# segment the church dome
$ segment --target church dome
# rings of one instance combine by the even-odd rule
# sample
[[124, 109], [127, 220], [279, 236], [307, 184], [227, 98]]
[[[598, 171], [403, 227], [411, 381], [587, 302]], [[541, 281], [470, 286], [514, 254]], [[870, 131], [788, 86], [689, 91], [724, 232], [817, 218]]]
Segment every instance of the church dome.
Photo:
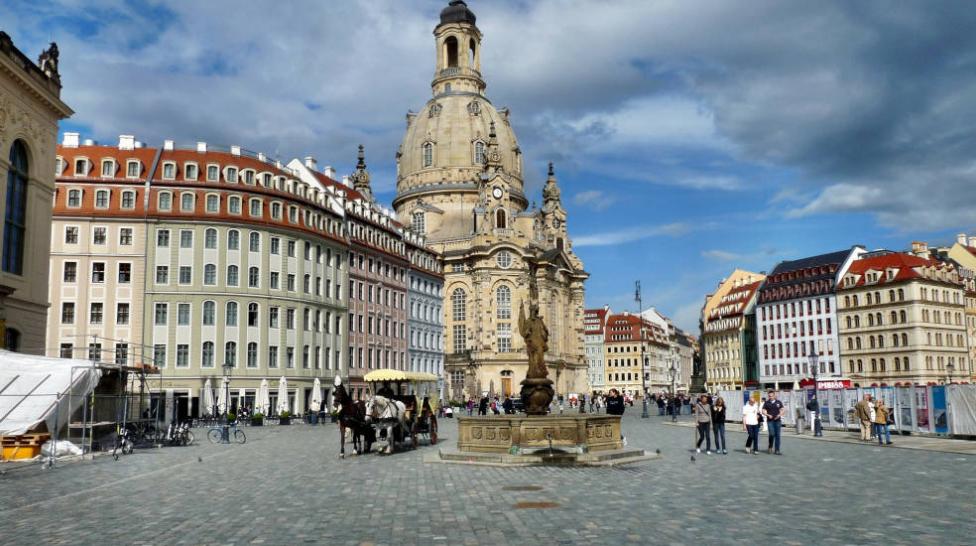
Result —
[[447, 7], [442, 10], [440, 14], [440, 24], [459, 23], [469, 23], [473, 25], [476, 23], [476, 15], [471, 11], [463, 0], [452, 0]]
[[[493, 149], [497, 151], [502, 168], [511, 182], [512, 190], [520, 195], [522, 191], [521, 156], [515, 135], [509, 123], [507, 110], [498, 111], [487, 98], [479, 94], [466, 92], [448, 92], [433, 97], [418, 114], [408, 114], [408, 126], [398, 154], [398, 170], [397, 191], [399, 196], [428, 188], [433, 191], [451, 191], [446, 185], [471, 185], [479, 179], [484, 170], [484, 163]], [[494, 128], [496, 148], [491, 147], [492, 124]]]

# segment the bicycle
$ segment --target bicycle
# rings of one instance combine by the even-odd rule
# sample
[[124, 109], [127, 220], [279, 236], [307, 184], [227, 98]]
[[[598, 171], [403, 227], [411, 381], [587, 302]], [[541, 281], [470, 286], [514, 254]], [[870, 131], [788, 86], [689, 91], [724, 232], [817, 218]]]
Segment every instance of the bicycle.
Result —
[[241, 444], [246, 443], [246, 435], [243, 430], [238, 427], [236, 423], [226, 425], [222, 425], [212, 428], [208, 431], [207, 436], [210, 442], [215, 444], [220, 443], [230, 443], [230, 438], [231, 434], [230, 429], [233, 429], [233, 438], [236, 443]]

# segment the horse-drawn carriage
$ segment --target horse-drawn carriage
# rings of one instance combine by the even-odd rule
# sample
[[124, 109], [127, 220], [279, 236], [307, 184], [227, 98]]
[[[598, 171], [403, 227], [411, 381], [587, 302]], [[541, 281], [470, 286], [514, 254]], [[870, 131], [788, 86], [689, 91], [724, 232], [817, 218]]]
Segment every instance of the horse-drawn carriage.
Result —
[[437, 443], [437, 421], [436, 417], [438, 404], [437, 389], [438, 378], [433, 374], [386, 369], [369, 372], [364, 379], [369, 385], [372, 394], [367, 401], [353, 401], [341, 384], [341, 380], [336, 377], [336, 404], [340, 407], [339, 422], [342, 436], [340, 456], [344, 456], [345, 446], [345, 433], [347, 429], [352, 433], [353, 445], [357, 453], [368, 453], [374, 441], [382, 444], [381, 450], [392, 454], [398, 445], [410, 440], [412, 448], [418, 447], [420, 437], [425, 439], [432, 445]]

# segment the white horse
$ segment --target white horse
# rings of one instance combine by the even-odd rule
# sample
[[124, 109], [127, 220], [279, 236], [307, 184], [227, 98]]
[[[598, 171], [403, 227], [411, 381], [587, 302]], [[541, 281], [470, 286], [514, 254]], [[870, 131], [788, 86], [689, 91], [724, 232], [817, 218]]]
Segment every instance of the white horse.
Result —
[[395, 446], [395, 432], [398, 427], [402, 435], [407, 434], [405, 416], [407, 407], [401, 402], [378, 395], [374, 395], [366, 404], [366, 422], [371, 424], [374, 420], [381, 430], [385, 429], [386, 441], [385, 453], [393, 453]]

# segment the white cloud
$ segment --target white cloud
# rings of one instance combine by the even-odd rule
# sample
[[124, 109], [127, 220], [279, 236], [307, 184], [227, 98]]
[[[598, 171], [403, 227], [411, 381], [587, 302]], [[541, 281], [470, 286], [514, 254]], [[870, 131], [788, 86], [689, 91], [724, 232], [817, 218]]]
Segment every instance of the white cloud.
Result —
[[616, 197], [609, 195], [602, 191], [598, 190], [587, 190], [576, 194], [573, 198], [573, 202], [578, 205], [589, 207], [597, 211], [604, 211], [616, 202]]
[[609, 246], [623, 244], [658, 236], [679, 236], [688, 233], [692, 228], [687, 224], [679, 222], [656, 226], [645, 226], [579, 236], [572, 239], [575, 247], [598, 246]]

